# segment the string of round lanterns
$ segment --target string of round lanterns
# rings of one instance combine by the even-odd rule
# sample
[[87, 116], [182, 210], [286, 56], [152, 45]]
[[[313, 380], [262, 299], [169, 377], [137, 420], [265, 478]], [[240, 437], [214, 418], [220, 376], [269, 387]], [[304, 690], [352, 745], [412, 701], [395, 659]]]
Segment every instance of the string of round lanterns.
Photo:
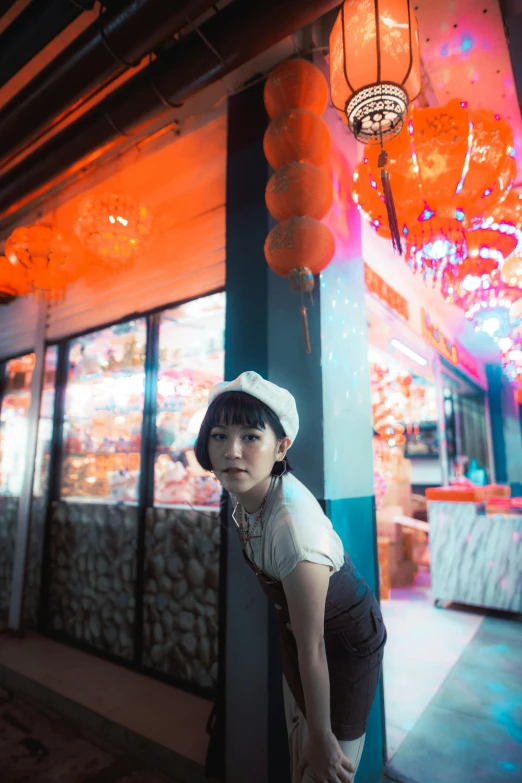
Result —
[[318, 68], [306, 60], [294, 59], [282, 63], [273, 70], [266, 81], [264, 91], [264, 103], [271, 120], [264, 137], [264, 150], [267, 160], [275, 170], [266, 187], [265, 198], [267, 209], [278, 222], [267, 236], [264, 248], [266, 262], [275, 273], [288, 279], [291, 290], [302, 295], [301, 313], [307, 354], [311, 352], [306, 308], [303, 299], [304, 293], [311, 293], [314, 287], [314, 276], [323, 271], [333, 258], [335, 251], [335, 239], [329, 228], [321, 222], [330, 209], [333, 199], [332, 181], [326, 165], [329, 158], [331, 142], [328, 127], [321, 117], [326, 108], [328, 97], [328, 88], [325, 78]]

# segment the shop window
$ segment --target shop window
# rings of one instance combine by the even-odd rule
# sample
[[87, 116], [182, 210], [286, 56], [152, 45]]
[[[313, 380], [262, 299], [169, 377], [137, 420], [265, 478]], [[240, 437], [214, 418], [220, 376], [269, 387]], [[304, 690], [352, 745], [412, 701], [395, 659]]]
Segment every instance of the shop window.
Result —
[[218, 637], [218, 597], [220, 530], [219, 508], [221, 487], [214, 477], [201, 469], [194, 457], [194, 444], [206, 409], [209, 388], [223, 380], [224, 360], [225, 296], [219, 293], [164, 312], [161, 319], [159, 347], [160, 355], [157, 394], [157, 446], [155, 462], [155, 508], [149, 510], [146, 522], [146, 541], [143, 646], [143, 664], [206, 690], [213, 690], [217, 683]]
[[196, 300], [164, 312], [161, 319], [159, 348], [160, 352], [157, 392], [157, 438], [154, 499], [156, 505], [219, 507], [221, 486], [215, 478], [200, 467], [194, 456], [194, 444], [206, 409], [209, 390], [214, 384], [223, 380], [224, 368], [224, 293]]
[[117, 503], [137, 503], [140, 467], [140, 457], [145, 375], [146, 327], [145, 318], [116, 325], [73, 341], [70, 347], [63, 433], [64, 443], [64, 460], [62, 476], [61, 497], [70, 501]]
[[28, 417], [31, 399], [31, 382], [36, 357], [32, 353], [6, 362], [0, 413], [0, 617], [8, 614], [19, 504], [26, 464], [26, 453], [28, 429]]
[[37, 445], [29, 537], [25, 588], [24, 593], [24, 617], [26, 625], [35, 627], [38, 623], [43, 545], [49, 486], [49, 472], [53, 431], [53, 423], [56, 383], [56, 373], [58, 350], [55, 345], [46, 350], [43, 382], [37, 438]]

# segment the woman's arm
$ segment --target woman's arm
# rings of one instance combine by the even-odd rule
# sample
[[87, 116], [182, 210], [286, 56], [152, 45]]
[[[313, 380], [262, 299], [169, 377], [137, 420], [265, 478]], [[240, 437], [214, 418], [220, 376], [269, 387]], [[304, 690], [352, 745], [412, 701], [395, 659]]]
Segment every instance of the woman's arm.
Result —
[[319, 738], [331, 732], [330, 711], [330, 687], [328, 667], [324, 645], [324, 621], [326, 597], [329, 583], [330, 570], [329, 566], [302, 560], [282, 582], [288, 604], [292, 629], [297, 643], [299, 662], [299, 668], [305, 699], [308, 727], [310, 736]]

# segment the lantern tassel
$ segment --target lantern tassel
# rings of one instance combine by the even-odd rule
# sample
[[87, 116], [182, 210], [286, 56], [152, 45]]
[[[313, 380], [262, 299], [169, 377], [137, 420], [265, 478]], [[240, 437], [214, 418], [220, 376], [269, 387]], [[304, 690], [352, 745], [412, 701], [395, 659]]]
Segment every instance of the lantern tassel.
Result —
[[301, 313], [303, 328], [304, 337], [306, 353], [311, 354], [312, 352], [309, 333], [308, 319], [307, 314], [307, 310], [306, 306], [302, 303], [301, 309]]
[[391, 187], [389, 174], [385, 167], [388, 161], [388, 152], [382, 148], [378, 160], [378, 165], [381, 170], [381, 181], [384, 195], [392, 241], [393, 248], [402, 256], [403, 252], [397, 216]]

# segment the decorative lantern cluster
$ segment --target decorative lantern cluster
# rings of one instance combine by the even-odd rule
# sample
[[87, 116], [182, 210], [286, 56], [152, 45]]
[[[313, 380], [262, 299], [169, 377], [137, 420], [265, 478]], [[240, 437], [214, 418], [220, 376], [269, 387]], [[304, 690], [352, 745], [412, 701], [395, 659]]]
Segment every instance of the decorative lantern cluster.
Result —
[[285, 62], [275, 68], [266, 81], [264, 93], [265, 106], [271, 120], [264, 137], [264, 150], [268, 161], [275, 171], [267, 185], [265, 194], [267, 207], [272, 216], [280, 222], [270, 231], [264, 247], [266, 261], [273, 271], [289, 280], [290, 289], [301, 294], [302, 302], [301, 311], [307, 354], [311, 351], [304, 294], [313, 292], [315, 278], [331, 261], [335, 252], [335, 243], [332, 231], [320, 221], [331, 208], [333, 197], [332, 183], [327, 166], [330, 150], [330, 135], [327, 125], [320, 117], [326, 108], [328, 97], [328, 88], [325, 78], [318, 68], [306, 60], [294, 59]]
[[[406, 258], [413, 270], [438, 279], [448, 265], [457, 265], [469, 257], [493, 257], [497, 262], [516, 247], [520, 237], [508, 219], [501, 227], [493, 212], [506, 198], [512, 186], [516, 173], [512, 132], [510, 126], [497, 114], [484, 110], [471, 111], [465, 101], [452, 100], [446, 106], [431, 108], [410, 108], [406, 128], [386, 146], [398, 204], [397, 213], [399, 231], [406, 245]], [[378, 152], [370, 148], [366, 157], [355, 169], [352, 195], [362, 213], [379, 235], [389, 238], [392, 231], [385, 206], [386, 194], [377, 183], [379, 167]]]
[[14, 268], [13, 275], [17, 276], [14, 286], [18, 296], [30, 293], [44, 296], [50, 300], [62, 297], [67, 285], [81, 276], [85, 271], [82, 265], [82, 256], [73, 238], [60, 229], [50, 225], [37, 224], [32, 226], [21, 226], [15, 229], [5, 243], [5, 256]]
[[76, 233], [85, 248], [96, 255], [104, 267], [115, 269], [128, 267], [151, 233], [151, 217], [148, 209], [122, 193], [90, 194], [79, 204]]

